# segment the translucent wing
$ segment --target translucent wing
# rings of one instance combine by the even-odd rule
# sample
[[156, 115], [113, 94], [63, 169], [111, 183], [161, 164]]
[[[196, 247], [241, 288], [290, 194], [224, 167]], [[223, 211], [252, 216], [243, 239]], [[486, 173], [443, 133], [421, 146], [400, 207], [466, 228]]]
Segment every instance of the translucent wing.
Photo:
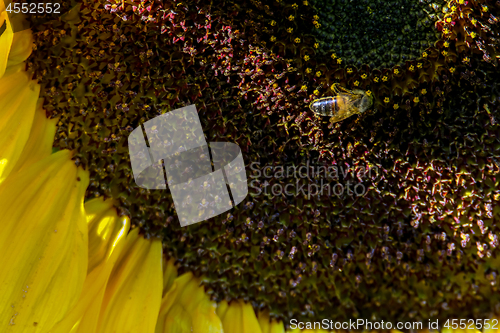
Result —
[[352, 91], [348, 90], [348, 89], [343, 87], [339, 84], [338, 83], [334, 83], [332, 86], [332, 89], [336, 95], [343, 94], [353, 95]]
[[334, 98], [341, 99], [343, 103], [342, 107], [337, 107], [330, 119], [330, 122], [334, 123], [340, 121], [353, 115], [359, 113], [359, 109], [355, 106], [357, 101], [361, 100], [361, 96], [349, 93], [349, 94], [344, 93], [340, 93]]

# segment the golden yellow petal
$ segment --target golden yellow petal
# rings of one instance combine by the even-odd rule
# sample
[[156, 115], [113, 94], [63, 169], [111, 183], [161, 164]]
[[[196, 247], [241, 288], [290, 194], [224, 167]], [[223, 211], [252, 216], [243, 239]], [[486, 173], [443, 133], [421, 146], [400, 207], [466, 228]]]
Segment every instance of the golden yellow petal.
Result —
[[162, 278], [162, 247], [160, 239], [147, 240], [138, 234], [137, 227], [127, 235], [125, 245], [113, 269], [107, 285], [102, 305], [97, 332], [105, 333], [116, 332], [124, 333], [131, 332], [151, 333], [155, 331], [155, 326], [160, 308], [163, 283]]
[[224, 333], [262, 333], [259, 323], [251, 304], [242, 302], [244, 301], [232, 301], [229, 305], [224, 301], [219, 304], [217, 311], [223, 325]]
[[282, 321], [272, 320], [271, 320], [267, 311], [266, 312], [262, 311], [264, 312], [259, 312], [258, 317], [259, 324], [262, 331], [262, 333], [284, 333], [285, 329], [284, 325]]
[[17, 72], [12, 74], [4, 76], [0, 81], [0, 133], [3, 133], [0, 137], [0, 183], [10, 174], [19, 159], [27, 143], [31, 131], [40, 89], [40, 85], [34, 81], [30, 80], [26, 72]]
[[224, 333], [222, 322], [216, 313], [216, 304], [208, 298], [203, 289], [204, 297], [200, 301], [198, 305], [194, 310], [193, 321], [193, 333], [201, 333], [205, 332], [210, 333]]
[[169, 310], [169, 315], [164, 317], [158, 320], [163, 320], [163, 328], [157, 325], [156, 332], [175, 333], [192, 333], [193, 321], [192, 323], [193, 318], [182, 306], [178, 304], [174, 304]]
[[174, 282], [174, 281], [177, 277], [177, 269], [175, 265], [175, 260], [173, 259], [169, 259], [164, 266], [163, 271], [164, 271], [163, 276], [163, 297], [170, 290]]
[[130, 223], [128, 217], [118, 217], [111, 200], [105, 201], [101, 199], [94, 199], [85, 203], [85, 210], [87, 215], [87, 219], [89, 234], [89, 257], [88, 272], [81, 296], [76, 305], [67, 316], [50, 331], [53, 333], [80, 333], [95, 332], [98, 323], [101, 306], [109, 277], [114, 266], [124, 246], [127, 233], [130, 227]]
[[[162, 299], [162, 304], [155, 333], [178, 332], [209, 333], [216, 333], [223, 332], [221, 322], [215, 311], [216, 307], [215, 303], [211, 301], [200, 284], [200, 280], [191, 273], [186, 273], [175, 279], [172, 286]], [[180, 315], [184, 320], [179, 320]]]
[[66, 315], [76, 302], [82, 290], [87, 268], [88, 239], [83, 206], [84, 193], [88, 183], [88, 174], [73, 164], [70, 151], [60, 151], [28, 167], [6, 179], [0, 186], [0, 210], [2, 214], [2, 231], [0, 235], [0, 267], [0, 315], [2, 332], [32, 332], [35, 326], [38, 332], [45, 332]]
[[[14, 36], [13, 28], [7, 13], [6, 11], [0, 11], [0, 27], [6, 24], [6, 29], [0, 36], [0, 78], [3, 78], [7, 65], [8, 59], [12, 45], [13, 40]], [[3, 8], [3, 1], [0, 2]]]
[[130, 219], [125, 216], [119, 218], [111, 200], [104, 201], [103, 199], [94, 199], [85, 203], [85, 209], [87, 217], [89, 232], [89, 263], [88, 272], [89, 274], [97, 268], [105, 264], [108, 264], [110, 260], [113, 265], [115, 263], [124, 245], [127, 234], [130, 228]]
[[45, 114], [45, 110], [43, 110], [42, 105], [43, 99], [38, 99], [38, 106], [35, 112], [33, 124], [27, 142], [11, 172], [12, 173], [19, 171], [23, 167], [28, 166], [48, 156], [52, 153], [52, 147], [56, 129], [57, 119], [48, 119]]
[[7, 67], [15, 66], [25, 61], [29, 57], [32, 52], [33, 48], [33, 38], [32, 33], [30, 29], [26, 29], [18, 32], [15, 32], [13, 36], [12, 44], [8, 58]]

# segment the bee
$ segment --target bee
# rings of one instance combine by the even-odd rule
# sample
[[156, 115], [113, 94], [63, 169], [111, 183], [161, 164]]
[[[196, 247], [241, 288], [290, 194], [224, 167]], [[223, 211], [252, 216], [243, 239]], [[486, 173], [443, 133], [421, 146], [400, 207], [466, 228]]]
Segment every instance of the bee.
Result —
[[335, 83], [332, 88], [336, 96], [327, 97], [314, 100], [310, 103], [309, 107], [314, 113], [325, 116], [331, 116], [330, 122], [334, 123], [340, 121], [355, 114], [363, 114], [373, 103], [373, 97], [364, 91], [359, 89], [349, 90], [340, 86], [338, 83]]

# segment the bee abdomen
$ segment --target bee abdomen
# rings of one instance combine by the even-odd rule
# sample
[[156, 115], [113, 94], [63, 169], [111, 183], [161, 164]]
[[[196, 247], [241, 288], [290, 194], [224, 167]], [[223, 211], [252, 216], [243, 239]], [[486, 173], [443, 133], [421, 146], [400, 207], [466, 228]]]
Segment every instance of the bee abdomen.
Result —
[[337, 107], [336, 106], [336, 99], [331, 97], [329, 98], [323, 98], [316, 100], [313, 101], [310, 105], [310, 109], [314, 112], [321, 115], [326, 116], [333, 116], [336, 111]]

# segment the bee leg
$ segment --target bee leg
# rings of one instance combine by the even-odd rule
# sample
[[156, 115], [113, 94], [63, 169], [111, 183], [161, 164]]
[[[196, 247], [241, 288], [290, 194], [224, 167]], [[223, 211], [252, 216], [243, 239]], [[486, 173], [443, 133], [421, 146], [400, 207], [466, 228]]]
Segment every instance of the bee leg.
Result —
[[338, 85], [338, 89], [339, 89], [348, 94], [353, 94], [353, 92], [352, 91], [347, 89], [343, 87], [339, 84], [336, 85]]
[[331, 86], [333, 87], [331, 88], [336, 95], [338, 95], [340, 92], [339, 87], [341, 88], [340, 84], [339, 83], [335, 83]]

